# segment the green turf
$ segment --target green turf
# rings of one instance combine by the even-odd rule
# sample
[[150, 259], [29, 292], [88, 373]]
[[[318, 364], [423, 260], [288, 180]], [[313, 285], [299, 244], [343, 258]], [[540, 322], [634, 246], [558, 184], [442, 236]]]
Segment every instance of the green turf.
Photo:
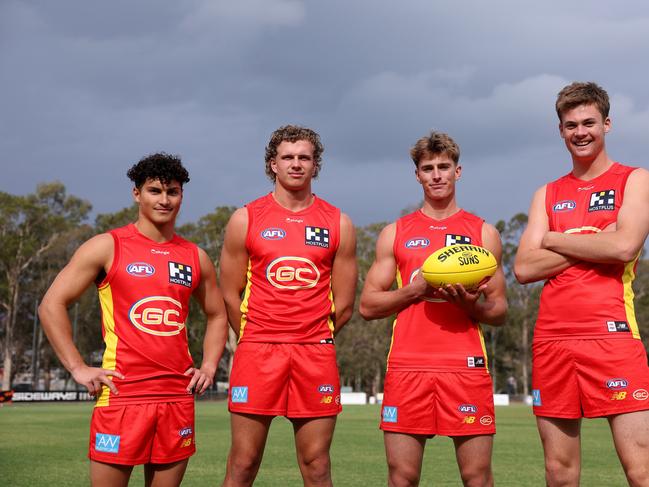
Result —
[[[88, 462], [86, 458], [91, 404], [18, 404], [0, 408], [0, 484], [10, 486], [75, 486], [88, 485]], [[338, 421], [332, 451], [334, 485], [339, 486], [378, 486], [386, 484], [386, 470], [381, 431], [377, 429], [379, 406], [346, 406]], [[496, 486], [544, 486], [542, 453], [533, 417], [528, 406], [497, 407], [498, 432], [495, 441], [493, 462]], [[222, 402], [198, 402], [197, 407], [197, 434], [198, 452], [190, 461], [183, 486], [221, 485], [229, 443], [229, 422], [226, 404]], [[586, 420], [583, 427], [583, 461], [582, 486], [625, 486], [626, 482], [614, 450], [606, 420]], [[291, 424], [283, 418], [276, 418], [272, 425], [264, 459], [255, 486], [300, 486], [301, 482], [295, 459]], [[440, 437], [428, 441], [422, 476], [422, 485], [455, 486], [460, 485], [451, 439]], [[143, 485], [141, 466], [134, 471], [131, 485]]]

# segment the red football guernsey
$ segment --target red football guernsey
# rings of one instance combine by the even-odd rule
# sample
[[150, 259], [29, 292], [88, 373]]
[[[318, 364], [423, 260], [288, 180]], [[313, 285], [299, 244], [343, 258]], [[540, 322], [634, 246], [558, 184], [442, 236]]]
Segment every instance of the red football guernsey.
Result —
[[[388, 369], [393, 370], [423, 371], [442, 370], [485, 371], [487, 366], [486, 352], [480, 325], [459, 308], [445, 300], [421, 300], [399, 312], [393, 326], [392, 342], [388, 358]], [[443, 220], [434, 220], [419, 210], [397, 220], [395, 240], [393, 249], [397, 264], [397, 283], [400, 288], [413, 280], [426, 258], [436, 250], [444, 246], [467, 244], [482, 246], [482, 219], [462, 210]]]
[[175, 235], [171, 241], [157, 244], [140, 233], [134, 224], [110, 231], [114, 241], [114, 257], [111, 269], [98, 287], [102, 313], [102, 331], [106, 347], [102, 367], [121, 372], [126, 379], [112, 378], [120, 394], [114, 396], [105, 385], [95, 405], [103, 406], [142, 402], [162, 402], [194, 399], [185, 391], [190, 378], [182, 374], [194, 364], [189, 352], [185, 324], [188, 313], [190, 296], [200, 281], [200, 264], [196, 245]]
[[280, 206], [272, 195], [268, 194], [246, 205], [249, 219], [246, 246], [249, 256], [246, 288], [241, 306], [242, 316], [239, 341], [275, 343], [333, 343], [334, 307], [331, 289], [331, 276], [333, 261], [339, 244], [340, 210], [314, 195], [314, 203], [303, 211], [293, 212]]
[[[534, 334], [535, 340], [594, 338], [640, 338], [634, 312], [632, 282], [635, 276], [636, 259], [626, 264], [607, 264], [583, 262], [568, 268], [546, 281], [541, 296], [539, 312]], [[616, 221], [623, 199], [625, 187], [629, 174], [635, 169], [615, 162], [605, 173], [589, 181], [580, 180], [569, 174], [546, 185], [546, 208], [550, 230], [565, 233], [597, 233]]]

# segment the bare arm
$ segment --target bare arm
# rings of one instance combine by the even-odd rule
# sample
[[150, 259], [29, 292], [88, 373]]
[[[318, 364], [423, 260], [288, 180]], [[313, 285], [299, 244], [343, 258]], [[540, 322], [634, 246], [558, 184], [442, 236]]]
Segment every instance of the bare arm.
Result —
[[57, 276], [45, 295], [39, 307], [39, 316], [44, 330], [53, 348], [64, 367], [70, 372], [76, 382], [86, 387], [89, 393], [93, 395], [100, 391], [103, 383], [115, 394], [119, 393], [109, 376], [124, 377], [120, 372], [101, 368], [90, 367], [86, 364], [73, 341], [72, 328], [67, 311], [68, 307], [80, 297], [87, 288], [91, 286], [102, 270], [108, 271], [112, 263], [114, 246], [112, 236], [108, 234], [101, 234], [85, 242], [75, 253], [68, 264]]
[[228, 330], [227, 319], [223, 298], [217, 284], [216, 273], [213, 263], [205, 251], [199, 248], [199, 257], [201, 273], [201, 280], [193, 295], [200, 305], [206, 316], [206, 327], [203, 342], [203, 357], [200, 369], [191, 367], [184, 374], [192, 376], [187, 388], [188, 393], [194, 390], [201, 395], [212, 383], [224, 348]]
[[390, 290], [396, 276], [397, 265], [393, 250], [397, 224], [393, 223], [384, 228], [378, 238], [376, 246], [376, 257], [367, 275], [360, 299], [360, 314], [367, 320], [379, 319], [395, 314], [430, 293], [432, 289], [418, 273], [412, 282], [396, 290]]
[[220, 272], [219, 281], [225, 304], [230, 325], [238, 337], [240, 331], [242, 314], [240, 308], [242, 300], [241, 294], [245, 287], [249, 256], [245, 245], [248, 223], [248, 214], [246, 208], [239, 208], [231, 217], [226, 229], [223, 247], [220, 260]]
[[358, 275], [356, 259], [356, 236], [354, 227], [350, 219], [347, 215], [341, 213], [340, 220], [340, 242], [334, 259], [332, 271], [331, 284], [334, 302], [335, 315], [334, 321], [335, 327], [334, 333], [337, 333], [348, 321], [351, 317], [353, 312]]
[[629, 262], [636, 258], [643, 246], [649, 232], [649, 171], [642, 169], [637, 169], [630, 174], [626, 184], [623, 203], [618, 214], [616, 224], [610, 230], [594, 234], [568, 234], [557, 232], [547, 232], [542, 241], [542, 248], [559, 253], [571, 258], [596, 263], [624, 263]]
[[482, 228], [482, 238], [483, 246], [493, 254], [498, 264], [496, 272], [489, 281], [474, 291], [466, 291], [462, 285], [448, 285], [439, 292], [444, 299], [455, 304], [460, 307], [472, 318], [478, 322], [493, 325], [502, 325], [505, 321], [508, 306], [506, 298], [506, 284], [504, 274], [501, 267], [502, 255], [502, 246], [499, 233], [493, 226], [485, 223]]
[[546, 187], [544, 186], [535, 193], [530, 207], [527, 226], [521, 238], [515, 260], [514, 269], [517, 280], [522, 283], [529, 283], [553, 277], [577, 262], [578, 260], [549, 249], [543, 248], [543, 240], [549, 230], [549, 223], [545, 208], [545, 201]]

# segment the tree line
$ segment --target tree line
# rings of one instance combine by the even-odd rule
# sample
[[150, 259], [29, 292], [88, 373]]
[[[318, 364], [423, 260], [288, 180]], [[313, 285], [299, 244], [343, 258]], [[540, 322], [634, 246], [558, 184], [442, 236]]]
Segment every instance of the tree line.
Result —
[[[93, 206], [89, 202], [67, 193], [64, 185], [58, 181], [38, 185], [33, 194], [14, 195], [0, 191], [0, 353], [3, 371], [2, 390], [9, 390], [16, 375], [29, 376], [34, 388], [42, 377], [47, 390], [53, 371], [61, 370], [61, 366], [40, 328], [36, 314], [36, 307], [49, 285], [80, 244], [92, 236], [134, 221], [137, 217], [137, 206], [133, 205], [113, 213], [97, 215], [91, 224], [88, 219]], [[506, 323], [503, 327], [484, 326], [483, 330], [495, 392], [505, 390], [507, 381], [514, 379], [517, 385], [516, 393], [529, 395], [531, 388], [531, 342], [542, 284], [520, 285], [513, 276], [513, 262], [520, 237], [527, 223], [527, 216], [521, 213], [495, 223], [503, 242], [503, 269], [506, 277], [509, 311]], [[383, 382], [394, 317], [366, 322], [356, 310], [352, 318], [335, 339], [342, 385], [373, 395], [383, 390]], [[101, 319], [96, 289], [89, 289], [70, 310], [75, 342], [88, 363], [99, 364], [102, 350]], [[220, 206], [197, 220], [177, 227], [178, 234], [202, 247], [217, 265], [223, 242], [225, 227], [235, 207]], [[636, 280], [634, 284], [636, 313], [645, 348], [649, 343], [649, 260], [641, 259], [638, 263]], [[359, 272], [358, 295], [362, 289], [367, 272], [374, 259], [376, 238], [387, 221], [356, 228]], [[186, 327], [192, 356], [200, 364], [205, 319], [199, 306], [193, 300]], [[232, 331], [216, 376], [218, 381], [227, 381], [236, 340]]]

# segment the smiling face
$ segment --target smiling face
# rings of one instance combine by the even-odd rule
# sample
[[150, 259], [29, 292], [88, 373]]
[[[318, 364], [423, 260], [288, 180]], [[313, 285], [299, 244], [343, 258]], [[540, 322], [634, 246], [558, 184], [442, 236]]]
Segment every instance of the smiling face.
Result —
[[174, 180], [166, 184], [160, 182], [160, 180], [148, 178], [140, 188], [133, 188], [133, 197], [139, 206], [139, 218], [147, 220], [155, 225], [164, 225], [169, 223], [173, 224], [180, 209], [182, 201], [182, 187], [180, 183]]
[[455, 197], [455, 183], [460, 178], [461, 172], [461, 166], [455, 163], [446, 153], [432, 155], [432, 157], [420, 160], [415, 173], [417, 180], [421, 185], [426, 199], [437, 201], [450, 200]]
[[611, 129], [611, 123], [610, 118], [604, 117], [595, 104], [583, 104], [563, 112], [559, 126], [560, 134], [564, 141], [568, 150], [571, 154], [574, 161], [582, 163], [589, 163], [593, 161], [601, 154], [605, 152], [605, 134]]

